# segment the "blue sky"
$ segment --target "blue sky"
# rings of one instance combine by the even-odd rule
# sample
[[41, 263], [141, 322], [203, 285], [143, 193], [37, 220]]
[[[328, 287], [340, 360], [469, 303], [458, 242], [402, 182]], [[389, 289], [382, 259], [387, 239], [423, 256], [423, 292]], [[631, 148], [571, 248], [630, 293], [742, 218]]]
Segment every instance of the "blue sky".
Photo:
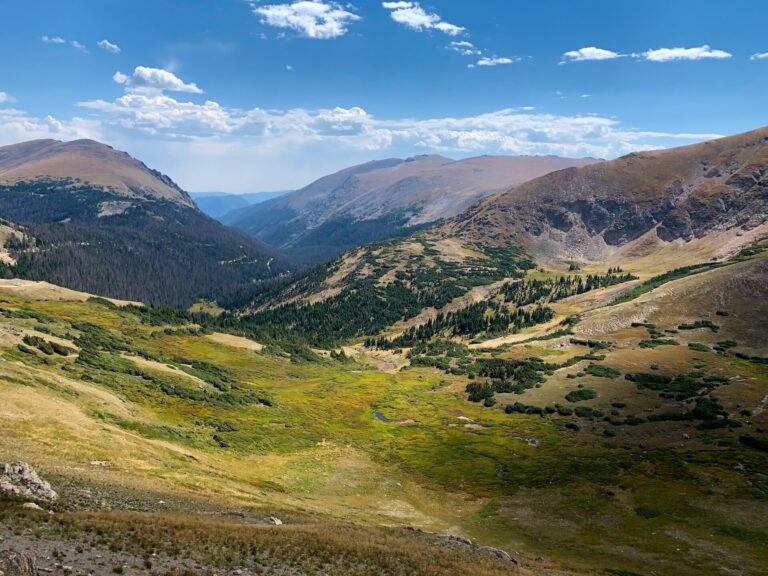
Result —
[[125, 150], [166, 173], [190, 191], [246, 192], [298, 187], [337, 169], [372, 159], [437, 153], [456, 158], [485, 154], [542, 154], [613, 157], [635, 150], [675, 146], [768, 125], [765, 102], [768, 91], [768, 4], [763, 1], [593, 1], [435, 0], [431, 1], [227, 0], [0, 0], [0, 51], [0, 145], [36, 138], [94, 138]]

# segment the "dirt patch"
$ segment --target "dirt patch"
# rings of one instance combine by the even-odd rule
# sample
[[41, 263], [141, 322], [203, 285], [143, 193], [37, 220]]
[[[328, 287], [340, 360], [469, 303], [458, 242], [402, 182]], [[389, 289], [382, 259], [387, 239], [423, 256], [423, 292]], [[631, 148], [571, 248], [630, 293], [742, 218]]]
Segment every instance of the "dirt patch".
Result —
[[205, 337], [219, 344], [260, 352], [264, 349], [264, 345], [243, 337], [220, 333], [214, 333]]
[[[0, 279], [0, 292], [4, 292], [33, 300], [76, 301], [84, 302], [93, 297], [94, 295], [65, 288], [45, 282], [39, 282], [17, 279]], [[135, 305], [140, 306], [144, 304], [137, 302], [109, 298], [104, 298], [119, 306]]]

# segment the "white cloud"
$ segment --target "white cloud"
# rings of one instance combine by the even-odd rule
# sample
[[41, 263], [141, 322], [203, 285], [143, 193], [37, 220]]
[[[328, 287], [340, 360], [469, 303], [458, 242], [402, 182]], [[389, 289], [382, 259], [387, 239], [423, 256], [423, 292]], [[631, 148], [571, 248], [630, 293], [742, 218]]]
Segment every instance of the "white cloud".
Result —
[[530, 108], [508, 109], [465, 118], [399, 119], [378, 119], [360, 107], [311, 110], [297, 109], [279, 111], [257, 108], [246, 110], [225, 107], [211, 100], [201, 104], [182, 102], [163, 94], [129, 93], [112, 102], [98, 100], [79, 104], [93, 111], [107, 129], [126, 135], [151, 134], [154, 141], [199, 142], [240, 142], [243, 147], [257, 148], [272, 155], [289, 154], [299, 165], [310, 147], [324, 150], [323, 154], [370, 152], [372, 158], [402, 150], [466, 154], [548, 154], [609, 157], [635, 150], [659, 147], [658, 140], [699, 140], [716, 136], [711, 134], [680, 134], [632, 131], [623, 129], [617, 120], [595, 116], [563, 116], [539, 113]]
[[15, 100], [12, 96], [5, 92], [0, 91], [0, 104], [11, 103], [15, 102]]
[[301, 0], [288, 4], [277, 4], [261, 6], [251, 1], [251, 6], [254, 13], [262, 17], [261, 22], [274, 27], [291, 29], [299, 32], [308, 38], [319, 39], [328, 39], [340, 37], [347, 33], [349, 24], [361, 18], [335, 2], [326, 2], [322, 0]]
[[427, 29], [435, 29], [452, 36], [456, 36], [465, 31], [465, 28], [454, 25], [443, 21], [439, 15], [425, 11], [421, 6], [419, 2], [415, 2], [395, 1], [397, 2], [383, 2], [382, 5], [385, 9], [391, 10], [390, 15], [393, 20], [411, 29], [419, 31]]
[[5, 108], [0, 108], [0, 145], [6, 145], [34, 139], [43, 139], [50, 138], [64, 140], [69, 140], [85, 138], [99, 139], [101, 135], [100, 128], [102, 122], [75, 117], [67, 121], [61, 121], [51, 116], [43, 118], [33, 117], [20, 110]]
[[606, 60], [619, 58], [625, 55], [609, 50], [593, 47], [585, 47], [576, 50], [565, 52], [562, 56], [560, 64], [564, 64], [568, 62], [585, 61]]
[[635, 59], [641, 59], [653, 62], [667, 62], [679, 60], [724, 59], [733, 57], [730, 53], [720, 50], [712, 49], [708, 44], [699, 47], [689, 48], [663, 48], [639, 53], [623, 54], [595, 47], [587, 47], [563, 53], [560, 66], [569, 62], [584, 61], [594, 61], [615, 59], [629, 56]]
[[495, 57], [482, 57], [477, 61], [476, 65], [490, 67], [505, 64], [510, 64], [516, 62], [520, 60], [519, 58]]
[[141, 66], [137, 66], [132, 75], [128, 76], [120, 72], [114, 74], [113, 79], [116, 83], [124, 85], [129, 92], [153, 94], [161, 93], [163, 91], [171, 91], [193, 93], [199, 94], [204, 92], [193, 83], [185, 83], [173, 73], [163, 69], [152, 68]]
[[691, 48], [663, 48], [644, 52], [640, 56], [649, 61], [656, 62], [666, 62], [680, 60], [722, 59], [732, 58], [730, 53], [720, 50], [713, 49], [707, 45]]
[[464, 56], [470, 56], [481, 55], [482, 51], [469, 41], [452, 41], [447, 48], [458, 53]]
[[112, 53], [117, 54], [121, 52], [121, 48], [117, 45], [105, 39], [98, 42], [97, 45], [100, 48], [104, 50]]
[[87, 52], [86, 46], [76, 40], [67, 41], [66, 39], [57, 36], [51, 37], [45, 35], [40, 38], [44, 43], [48, 43], [52, 44], [63, 45], [68, 44], [80, 51]]
[[768, 52], [764, 52], [766, 53], [759, 53], [753, 54], [750, 58], [750, 60], [759, 60], [768, 59]]

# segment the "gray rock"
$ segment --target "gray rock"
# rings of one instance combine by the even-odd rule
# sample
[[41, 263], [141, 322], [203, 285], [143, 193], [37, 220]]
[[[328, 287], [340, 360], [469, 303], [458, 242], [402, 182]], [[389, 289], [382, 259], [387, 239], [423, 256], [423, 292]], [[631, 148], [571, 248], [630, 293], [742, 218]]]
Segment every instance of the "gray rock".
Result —
[[32, 502], [27, 502], [22, 505], [22, 508], [39, 511], [44, 511], [44, 509], [37, 504]]
[[275, 517], [268, 517], [265, 521], [269, 524], [278, 526], [283, 525], [283, 523], [279, 518]]
[[0, 491], [31, 499], [53, 502], [58, 499], [58, 495], [51, 487], [49, 483], [41, 479], [33, 468], [23, 462], [14, 462], [10, 463], [0, 463]]
[[505, 551], [498, 549], [486, 546], [479, 546], [478, 549], [493, 555], [503, 560], [517, 565], [518, 561]]
[[36, 566], [36, 562], [34, 557], [30, 555], [13, 551], [4, 551], [0, 553], [0, 573], [4, 573], [5, 576], [38, 576], [39, 574]]

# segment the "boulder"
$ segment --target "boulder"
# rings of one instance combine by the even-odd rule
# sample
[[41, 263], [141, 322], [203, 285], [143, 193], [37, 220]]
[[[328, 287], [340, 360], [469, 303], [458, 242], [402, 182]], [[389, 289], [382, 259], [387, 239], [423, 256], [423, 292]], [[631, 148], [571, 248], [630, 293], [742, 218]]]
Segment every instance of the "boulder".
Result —
[[479, 546], [478, 549], [482, 551], [486, 552], [499, 558], [502, 560], [518, 565], [518, 561], [505, 551], [498, 549], [486, 546]]
[[266, 519], [266, 522], [271, 525], [281, 526], [283, 523], [279, 518], [271, 516]]
[[34, 557], [25, 553], [10, 551], [0, 552], [0, 572], [6, 576], [38, 576], [39, 573], [36, 566], [36, 562]]
[[58, 495], [51, 487], [49, 483], [41, 479], [33, 468], [24, 462], [13, 462], [9, 463], [0, 463], [0, 492], [4, 492], [23, 497], [50, 502], [54, 502], [58, 499]]

